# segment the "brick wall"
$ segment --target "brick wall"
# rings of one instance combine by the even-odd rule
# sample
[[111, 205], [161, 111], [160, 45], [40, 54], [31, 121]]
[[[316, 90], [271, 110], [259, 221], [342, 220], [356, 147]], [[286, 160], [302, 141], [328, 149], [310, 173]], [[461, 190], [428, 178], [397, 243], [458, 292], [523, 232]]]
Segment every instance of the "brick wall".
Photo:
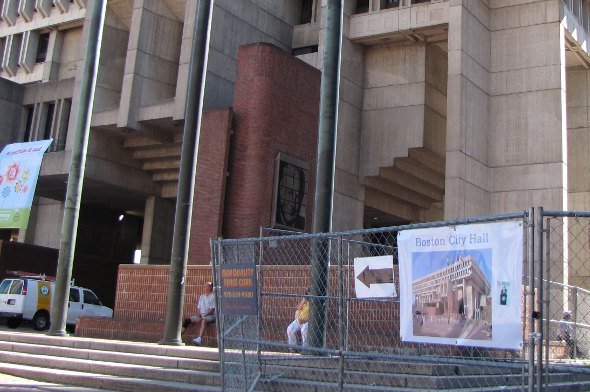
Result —
[[228, 166], [228, 158], [233, 114], [232, 109], [227, 108], [208, 111], [203, 116], [201, 135], [199, 145], [199, 151], [193, 204], [192, 221], [191, 225], [193, 229], [189, 241], [189, 257], [188, 264], [209, 265], [211, 260], [210, 239], [219, 237], [222, 232], [222, 228], [226, 182]]
[[[163, 336], [169, 266], [147, 265], [120, 265], [114, 317], [110, 319], [83, 317], [79, 319], [76, 328], [76, 336], [91, 337], [133, 341], [158, 342]], [[476, 355], [479, 351], [467, 347], [408, 343], [401, 343], [399, 332], [399, 303], [359, 302], [353, 300], [348, 302], [348, 350], [369, 350], [382, 351], [386, 348], [391, 351], [413, 354], [419, 346], [420, 354], [445, 355]], [[261, 339], [286, 343], [286, 328], [292, 320], [299, 297], [290, 297], [266, 295], [261, 305]], [[285, 266], [269, 265], [263, 267], [264, 293], [303, 295], [310, 282], [310, 266]], [[211, 270], [209, 266], [188, 266], [183, 314], [187, 316], [193, 312], [204, 283], [211, 280]], [[328, 302], [327, 346], [334, 348], [338, 346], [338, 302], [331, 298]], [[338, 269], [332, 266], [329, 271], [329, 297], [338, 296]], [[203, 338], [204, 345], [213, 347], [217, 345], [215, 325], [210, 325]], [[489, 356], [510, 357], [514, 354], [513, 350], [486, 349], [480, 352]], [[189, 344], [198, 330], [194, 325], [185, 333], [184, 342]], [[354, 274], [345, 267], [343, 271], [348, 278], [350, 287], [354, 287]], [[554, 356], [563, 353], [563, 343], [552, 346]], [[399, 287], [397, 266], [394, 266], [395, 284]], [[354, 290], [349, 295], [354, 298]]]
[[[120, 265], [118, 276], [114, 314], [112, 319], [104, 319], [89, 317], [80, 318], [76, 326], [76, 336], [91, 337], [134, 341], [159, 342], [163, 336], [167, 295], [169, 266], [157, 265]], [[211, 280], [211, 270], [209, 266], [188, 266], [187, 273], [183, 314], [187, 316], [195, 311], [195, 305], [202, 290], [203, 283]], [[206, 331], [204, 338], [204, 345], [212, 346], [216, 345], [216, 335], [214, 325]], [[188, 344], [198, 330], [192, 326], [185, 335], [184, 339]]]
[[275, 160], [278, 153], [282, 152], [308, 163], [310, 168], [307, 192], [306, 232], [311, 229], [317, 138], [317, 126], [319, 111], [320, 71], [269, 44], [259, 43], [241, 47], [238, 52], [237, 73], [233, 100], [234, 116], [234, 132], [231, 145], [228, 185], [223, 226], [223, 237], [230, 238], [259, 236], [259, 226], [271, 226], [274, 182]]

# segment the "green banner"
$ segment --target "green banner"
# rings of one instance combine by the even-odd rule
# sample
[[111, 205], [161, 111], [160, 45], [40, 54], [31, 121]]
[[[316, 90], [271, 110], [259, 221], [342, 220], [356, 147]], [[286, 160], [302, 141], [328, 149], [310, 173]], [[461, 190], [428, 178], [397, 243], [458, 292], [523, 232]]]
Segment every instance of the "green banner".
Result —
[[25, 228], [27, 227], [30, 214], [30, 208], [26, 209], [0, 209], [0, 228]]

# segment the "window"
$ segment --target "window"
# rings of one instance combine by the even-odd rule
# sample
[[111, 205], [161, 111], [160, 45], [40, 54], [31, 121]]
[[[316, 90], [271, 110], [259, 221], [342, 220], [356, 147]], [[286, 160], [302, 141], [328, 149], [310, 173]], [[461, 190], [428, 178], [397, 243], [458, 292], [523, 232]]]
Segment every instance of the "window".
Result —
[[0, 284], [0, 294], [7, 294], [8, 292], [8, 290], [12, 281], [13, 280], [3, 280]]
[[383, 9], [396, 8], [400, 6], [400, 0], [384, 0], [384, 2], [382, 8]]
[[85, 304], [89, 304], [101, 306], [102, 305], [99, 299], [98, 298], [92, 291], [84, 289], [83, 291], [84, 301]]
[[53, 121], [55, 108], [55, 104], [51, 103], [47, 103], [47, 112], [45, 121], [45, 125], [43, 135], [43, 139], [41, 140], [46, 140], [50, 138], [51, 138]]
[[36, 57], [36, 63], [41, 63], [46, 61], [47, 53], [49, 42], [49, 37], [50, 37], [49, 33], [45, 33], [47, 34], [41, 34], [39, 37], [38, 47]]
[[301, 13], [300, 20], [300, 24], [304, 24], [311, 23], [312, 21], [312, 12], [314, 0], [302, 0]]
[[307, 194], [306, 190], [309, 173], [309, 165], [306, 163], [295, 158], [280, 153], [278, 154], [275, 169], [275, 185], [273, 209], [273, 224], [275, 227], [301, 231], [305, 230], [306, 218], [306, 204]]
[[31, 140], [32, 127], [34, 114], [34, 106], [27, 106], [26, 108], [25, 106], [26, 115], [26, 119], [25, 132], [23, 138], [23, 142], [27, 142]]
[[69, 301], [76, 302], [80, 302], [80, 300], [79, 289], [75, 288], [70, 288], [69, 297]]
[[367, 13], [369, 10], [369, 0], [357, 0], [355, 13], [357, 14], [362, 13]]
[[318, 51], [318, 45], [311, 45], [313, 46], [309, 46], [300, 48], [294, 48], [292, 51], [293, 56], [306, 55], [304, 54], [317, 53]]
[[14, 280], [9, 290], [9, 294], [21, 294], [23, 286], [23, 281], [21, 280]]

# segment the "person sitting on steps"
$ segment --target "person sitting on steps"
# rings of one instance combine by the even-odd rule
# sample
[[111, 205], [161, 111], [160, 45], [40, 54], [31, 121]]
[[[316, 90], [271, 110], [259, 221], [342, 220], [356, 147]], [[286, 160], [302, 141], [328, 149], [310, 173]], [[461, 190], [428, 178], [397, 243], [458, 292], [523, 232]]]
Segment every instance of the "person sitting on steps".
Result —
[[199, 334], [192, 342], [197, 345], [201, 345], [202, 341], [202, 337], [205, 330], [206, 324], [213, 323], [216, 321], [215, 310], [215, 295], [213, 292], [213, 287], [212, 282], [206, 282], [204, 285], [204, 293], [199, 298], [197, 306], [197, 313], [183, 320], [181, 334], [183, 334], [188, 326], [194, 323], [197, 324], [201, 322]]

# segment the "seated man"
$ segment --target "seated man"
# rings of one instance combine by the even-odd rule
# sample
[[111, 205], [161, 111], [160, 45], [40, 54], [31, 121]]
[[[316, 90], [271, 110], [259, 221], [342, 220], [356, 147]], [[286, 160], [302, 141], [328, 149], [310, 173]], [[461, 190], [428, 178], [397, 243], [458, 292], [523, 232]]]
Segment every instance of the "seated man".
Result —
[[201, 323], [199, 334], [193, 341], [194, 344], [201, 345], [201, 338], [205, 330], [206, 324], [213, 323], [216, 321], [215, 314], [215, 295], [213, 292], [213, 287], [212, 282], [206, 282], [204, 285], [204, 293], [199, 298], [197, 306], [197, 313], [190, 316], [190, 317], [183, 320], [181, 335], [185, 332], [186, 328], [193, 323]]

